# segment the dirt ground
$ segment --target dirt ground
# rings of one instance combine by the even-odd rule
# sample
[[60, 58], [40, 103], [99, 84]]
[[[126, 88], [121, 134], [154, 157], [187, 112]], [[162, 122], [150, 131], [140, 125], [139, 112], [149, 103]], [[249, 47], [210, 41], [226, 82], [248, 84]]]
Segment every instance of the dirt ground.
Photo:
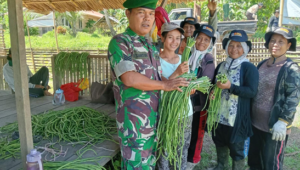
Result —
[[[300, 170], [300, 162], [299, 164], [300, 158], [300, 106], [298, 106], [297, 112], [295, 116], [295, 119], [293, 124], [291, 136], [290, 134], [286, 148], [285, 151], [284, 170]], [[215, 147], [213, 142], [210, 136], [206, 133], [205, 135], [202, 153], [201, 156], [201, 160], [200, 164], [193, 169], [196, 170], [206, 170], [209, 168], [214, 167], [217, 163], [217, 159]], [[245, 160], [245, 165], [247, 166], [246, 162]], [[230, 163], [231, 165], [231, 161], [230, 159]]]

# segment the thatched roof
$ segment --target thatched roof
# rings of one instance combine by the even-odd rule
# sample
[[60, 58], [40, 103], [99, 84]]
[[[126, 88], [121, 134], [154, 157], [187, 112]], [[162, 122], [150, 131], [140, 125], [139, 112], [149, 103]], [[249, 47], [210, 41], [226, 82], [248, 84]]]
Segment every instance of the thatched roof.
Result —
[[[23, 0], [23, 4], [27, 9], [40, 13], [47, 14], [52, 11], [64, 12], [69, 11], [73, 11], [90, 10], [97, 11], [105, 9], [103, 8], [110, 9], [114, 9], [123, 8], [122, 4], [126, 0]], [[179, 3], [192, 2], [195, 0], [169, 0], [166, 2], [171, 3]], [[163, 1], [159, 0], [158, 4], [159, 4]]]
[[[107, 25], [105, 16], [103, 17], [97, 21], [94, 25], [94, 27], [102, 28], [105, 29], [109, 29], [108, 25]], [[111, 24], [114, 28], [116, 26], [120, 23], [119, 22], [116, 18], [112, 17], [109, 17]]]

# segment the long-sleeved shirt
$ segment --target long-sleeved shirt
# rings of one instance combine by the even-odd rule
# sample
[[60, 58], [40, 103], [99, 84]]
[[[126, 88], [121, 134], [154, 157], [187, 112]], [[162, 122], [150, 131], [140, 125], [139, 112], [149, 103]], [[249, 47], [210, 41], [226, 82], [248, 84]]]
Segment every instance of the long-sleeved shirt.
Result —
[[[13, 67], [8, 64], [10, 63], [6, 63], [3, 68], [3, 75], [5, 80], [9, 86], [13, 91], [15, 91], [14, 82], [14, 78]], [[35, 84], [29, 83], [30, 77], [32, 77], [33, 74], [32, 73], [29, 69], [27, 65], [27, 69], [28, 75], [27, 73], [28, 79], [28, 87], [30, 88], [34, 88], [35, 86]]]
[[272, 16], [269, 21], [268, 27], [269, 31], [274, 31], [279, 25], [279, 17], [273, 16]]
[[256, 14], [259, 8], [258, 4], [252, 6], [246, 11], [253, 14]]

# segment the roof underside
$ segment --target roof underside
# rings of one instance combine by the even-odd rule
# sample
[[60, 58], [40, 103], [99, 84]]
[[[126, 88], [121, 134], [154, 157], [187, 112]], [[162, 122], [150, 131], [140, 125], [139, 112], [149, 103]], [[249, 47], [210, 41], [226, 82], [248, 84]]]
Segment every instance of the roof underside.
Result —
[[[52, 11], [64, 12], [69, 11], [73, 11], [90, 10], [97, 11], [105, 9], [116, 9], [123, 8], [123, 5], [122, 5], [125, 0], [23, 0], [23, 4], [27, 9], [40, 13], [47, 14]], [[192, 2], [195, 0], [169, 0], [166, 2], [171, 3], [181, 3]], [[161, 4], [162, 0], [159, 0], [158, 5]]]

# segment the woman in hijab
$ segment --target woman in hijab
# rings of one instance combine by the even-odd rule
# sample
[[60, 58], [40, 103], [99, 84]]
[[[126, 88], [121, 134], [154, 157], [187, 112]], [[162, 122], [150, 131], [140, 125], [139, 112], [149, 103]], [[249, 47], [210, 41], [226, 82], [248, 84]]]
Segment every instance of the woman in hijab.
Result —
[[227, 59], [217, 66], [214, 77], [219, 74], [226, 74], [228, 81], [224, 84], [214, 81], [221, 90], [222, 88], [219, 112], [219, 119], [217, 128], [213, 130], [212, 138], [216, 147], [218, 164], [213, 170], [222, 170], [228, 168], [228, 150], [230, 151], [230, 155], [232, 159], [232, 170], [242, 170], [245, 164], [244, 160], [246, 156], [244, 153], [245, 141], [252, 135], [252, 131], [250, 113], [250, 100], [257, 94], [258, 80], [258, 72], [256, 67], [247, 59], [247, 55], [251, 50], [251, 44], [245, 31], [241, 30], [234, 30], [230, 33], [229, 38], [225, 38], [222, 43], [223, 47], [226, 51]]
[[[203, 25], [193, 33], [193, 37], [195, 37], [196, 41], [195, 45], [192, 49], [191, 55], [189, 59], [189, 64], [190, 72], [195, 74], [199, 78], [206, 76], [212, 80], [214, 75], [215, 68], [214, 59], [213, 55], [209, 52], [211, 52], [216, 41], [214, 34], [215, 32], [212, 26], [208, 25]], [[205, 104], [206, 106], [207, 95], [200, 92], [201, 91], [196, 91], [194, 95], [191, 96], [192, 101], [193, 105], [193, 113], [192, 132], [190, 146], [188, 152], [188, 169], [191, 169], [200, 162], [201, 158], [201, 153], [205, 131], [206, 120], [207, 118]]]
[[286, 57], [286, 51], [296, 51], [296, 40], [293, 36], [293, 31], [287, 28], [280, 27], [271, 32], [268, 32], [265, 36], [266, 41], [265, 46], [269, 50], [271, 57], [258, 64], [259, 80], [258, 92], [252, 103], [252, 110], [251, 114], [253, 131], [253, 135], [250, 140], [250, 144], [248, 164], [251, 170], [283, 170], [284, 151], [287, 143], [288, 137], [291, 132], [291, 126], [295, 116], [296, 108], [299, 103], [300, 97], [300, 70], [298, 65], [289, 58]]

